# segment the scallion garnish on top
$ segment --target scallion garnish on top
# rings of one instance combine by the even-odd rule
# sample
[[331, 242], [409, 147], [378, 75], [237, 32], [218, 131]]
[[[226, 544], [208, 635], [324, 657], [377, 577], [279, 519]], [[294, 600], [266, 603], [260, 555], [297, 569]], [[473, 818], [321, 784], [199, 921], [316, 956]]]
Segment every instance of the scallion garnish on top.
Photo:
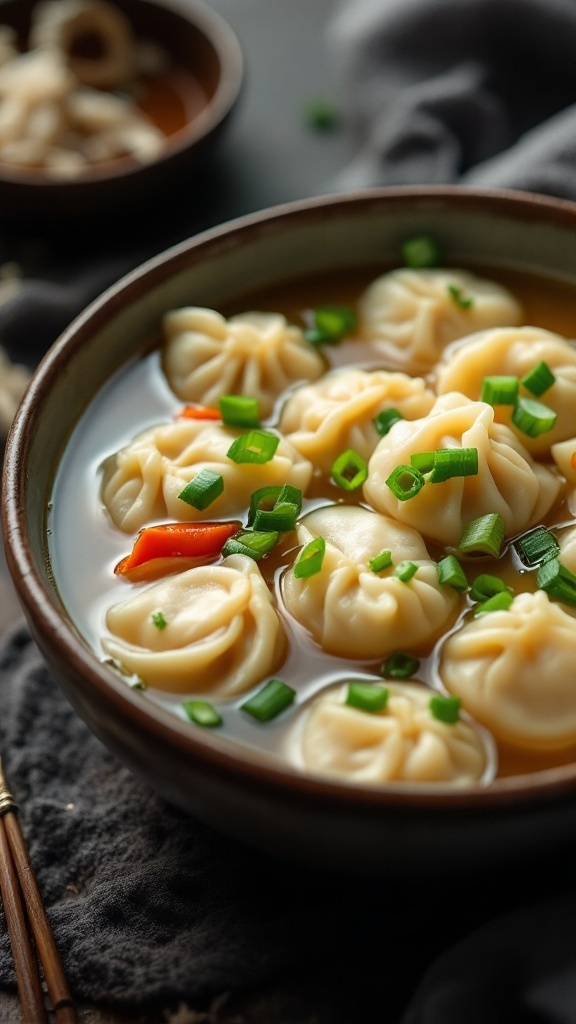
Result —
[[395, 408], [387, 408], [379, 412], [373, 420], [376, 431], [381, 438], [387, 435], [393, 425], [397, 422], [404, 419], [401, 413]]
[[179, 493], [178, 498], [198, 510], [203, 510], [210, 506], [224, 491], [224, 482], [222, 476], [204, 467]]
[[419, 659], [409, 654], [402, 651], [396, 651], [390, 655], [382, 664], [380, 668], [380, 674], [384, 677], [399, 679], [407, 679], [412, 678], [421, 665]]
[[521, 378], [521, 382], [525, 388], [537, 397], [541, 396], [546, 391], [553, 385], [556, 379], [546, 362], [540, 361], [534, 368]]
[[432, 716], [438, 720], [448, 724], [454, 724], [459, 720], [461, 703], [460, 698], [453, 696], [445, 696], [438, 694], [434, 694], [429, 701], [429, 709]]
[[470, 590], [469, 596], [473, 601], [484, 602], [488, 600], [497, 594], [508, 591], [510, 594], [512, 592], [503, 579], [497, 576], [490, 574], [481, 574], [475, 578]]
[[449, 284], [447, 287], [448, 292], [452, 300], [457, 307], [462, 310], [468, 310], [473, 306], [474, 300], [472, 297], [464, 295], [461, 288], [457, 285], [453, 284]]
[[321, 571], [325, 553], [326, 543], [324, 538], [319, 536], [310, 541], [302, 550], [297, 560], [294, 564], [293, 570], [295, 578], [308, 578]]
[[368, 472], [368, 467], [366, 461], [353, 449], [348, 449], [339, 456], [334, 462], [331, 468], [331, 476], [335, 483], [340, 487], [348, 491], [352, 491], [361, 486], [367, 478]]
[[518, 377], [509, 375], [497, 375], [493, 376], [488, 376], [483, 378], [481, 387], [480, 400], [492, 406], [499, 405], [515, 405], [518, 397], [519, 385]]
[[213, 728], [222, 724], [222, 718], [219, 712], [208, 701], [194, 699], [183, 702], [183, 707], [190, 721], [206, 728]]
[[476, 617], [497, 611], [508, 610], [514, 599], [514, 594], [507, 588], [494, 594], [490, 597], [475, 606], [474, 611], [474, 617]]
[[548, 594], [550, 598], [572, 605], [576, 606], [576, 576], [558, 558], [550, 558], [539, 567], [537, 574], [537, 586]]
[[555, 557], [559, 551], [559, 546], [555, 537], [544, 526], [539, 526], [516, 540], [514, 546], [524, 564], [530, 567], [538, 565], [550, 558]]
[[394, 576], [404, 583], [409, 582], [417, 572], [418, 566], [416, 563], [410, 560], [403, 560], [394, 568]]
[[269, 432], [260, 430], [252, 430], [235, 439], [227, 452], [227, 457], [236, 463], [244, 463], [263, 464], [273, 459], [280, 441], [278, 436]]
[[489, 513], [470, 522], [464, 529], [459, 546], [460, 551], [467, 554], [487, 554], [495, 557], [499, 556], [505, 533], [505, 524], [501, 516], [497, 513]]
[[222, 549], [222, 555], [227, 556], [231, 554], [243, 554], [257, 561], [274, 548], [278, 540], [278, 531], [271, 531], [241, 530], [227, 540]]
[[372, 572], [376, 573], [380, 572], [389, 567], [392, 566], [392, 557], [390, 549], [384, 549], [377, 555], [370, 559], [369, 563], [369, 567]]
[[385, 482], [396, 498], [401, 501], [405, 501], [410, 499], [417, 495], [424, 485], [425, 481], [423, 474], [418, 470], [411, 466], [401, 464], [394, 469]]
[[511, 420], [518, 430], [530, 437], [535, 438], [552, 430], [556, 422], [557, 415], [552, 409], [541, 403], [529, 398], [519, 397], [512, 413]]
[[463, 569], [455, 555], [449, 554], [444, 557], [437, 564], [438, 579], [440, 584], [452, 586], [456, 591], [463, 592], [468, 589], [468, 581]]
[[227, 426], [250, 428], [256, 428], [259, 424], [259, 404], [258, 399], [251, 397], [240, 395], [224, 395], [219, 400], [219, 407], [221, 416], [223, 423]]
[[434, 452], [433, 468], [430, 477], [430, 483], [440, 483], [452, 478], [478, 474], [478, 449], [473, 447], [450, 448], [439, 449]]
[[256, 694], [240, 705], [241, 709], [257, 720], [263, 723], [272, 720], [285, 710], [293, 703], [296, 693], [294, 689], [279, 679], [271, 679]]
[[374, 714], [384, 709], [387, 703], [389, 694], [388, 689], [382, 685], [358, 681], [353, 681], [348, 684], [345, 701], [346, 704], [355, 708], [361, 710]]
[[357, 321], [356, 313], [350, 307], [327, 305], [315, 308], [312, 312], [312, 326], [304, 331], [304, 337], [312, 345], [333, 344], [341, 340], [345, 335], [356, 329]]
[[442, 264], [442, 252], [438, 241], [432, 236], [428, 234], [421, 234], [406, 240], [401, 247], [401, 254], [405, 265], [412, 269], [421, 269], [437, 267]]
[[163, 611], [157, 611], [151, 615], [151, 619], [154, 625], [157, 629], [161, 630], [165, 629], [169, 625], [162, 612]]

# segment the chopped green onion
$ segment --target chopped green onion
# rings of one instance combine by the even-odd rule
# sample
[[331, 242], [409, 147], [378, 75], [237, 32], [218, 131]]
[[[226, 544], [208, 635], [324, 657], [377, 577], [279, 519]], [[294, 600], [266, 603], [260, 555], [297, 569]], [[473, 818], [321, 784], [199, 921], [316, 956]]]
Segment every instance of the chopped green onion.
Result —
[[166, 628], [168, 624], [162, 612], [159, 611], [152, 614], [151, 619], [154, 625], [157, 629], [162, 630]]
[[471, 297], [468, 297], [463, 294], [462, 290], [458, 285], [450, 284], [447, 289], [450, 296], [455, 305], [462, 310], [469, 310], [473, 305], [475, 300]]
[[227, 457], [237, 463], [248, 463], [263, 464], [272, 460], [277, 449], [280, 439], [277, 435], [264, 431], [254, 430], [246, 433], [235, 439], [227, 452]]
[[419, 471], [423, 474], [426, 474], [432, 471], [434, 467], [434, 463], [435, 451], [429, 452], [421, 452], [415, 453], [410, 456], [410, 462], [411, 466]]
[[353, 449], [348, 449], [339, 456], [334, 462], [331, 468], [331, 474], [332, 478], [337, 485], [348, 491], [353, 491], [362, 485], [367, 478], [368, 472], [368, 467], [366, 461]]
[[240, 706], [242, 710], [261, 722], [267, 722], [276, 717], [293, 703], [295, 696], [295, 690], [280, 680], [271, 678], [264, 687]]
[[279, 485], [269, 485], [258, 489], [251, 494], [250, 501], [250, 505], [247, 520], [247, 525], [252, 526], [256, 515], [259, 510], [271, 510], [278, 500], [283, 487]]
[[550, 558], [539, 567], [537, 574], [537, 586], [546, 592], [550, 598], [572, 605], [576, 605], [576, 575], [570, 571], [567, 567], [556, 558]]
[[196, 724], [209, 728], [213, 728], [222, 724], [222, 718], [219, 712], [209, 703], [203, 700], [188, 700], [183, 702], [183, 707], [189, 719]]
[[293, 571], [296, 578], [308, 578], [316, 574], [321, 570], [325, 552], [326, 543], [324, 538], [319, 536], [307, 544], [302, 550], [297, 561], [295, 562]]
[[430, 478], [431, 483], [441, 483], [451, 478], [478, 474], [478, 449], [473, 447], [465, 448], [450, 448], [435, 450], [433, 468]]
[[402, 560], [397, 566], [394, 571], [394, 576], [398, 578], [402, 582], [407, 582], [411, 580], [418, 570], [418, 565], [412, 561], [408, 560]]
[[492, 376], [484, 377], [481, 388], [480, 400], [493, 406], [498, 405], [515, 405], [518, 397], [519, 383], [518, 377], [509, 375], [496, 375]]
[[450, 554], [441, 559], [437, 565], [438, 579], [440, 584], [451, 585], [456, 591], [463, 592], [468, 589], [468, 582], [465, 573], [456, 556]]
[[399, 465], [392, 472], [385, 482], [397, 499], [401, 501], [405, 501], [410, 499], [417, 495], [424, 485], [425, 481], [423, 474], [417, 469], [408, 465]]
[[405, 241], [401, 247], [402, 257], [405, 265], [413, 269], [431, 268], [439, 266], [442, 262], [442, 253], [439, 245], [437, 241], [433, 236], [426, 234], [421, 234]]
[[302, 506], [302, 490], [292, 485], [286, 484], [282, 486], [272, 486], [260, 488], [251, 495], [248, 519], [248, 525], [254, 525], [255, 530], [273, 530], [284, 532], [293, 529]]
[[219, 407], [223, 423], [227, 426], [251, 428], [258, 427], [259, 423], [259, 403], [257, 398], [250, 397], [239, 395], [224, 395], [219, 400]]
[[470, 598], [474, 601], [483, 602], [500, 593], [507, 591], [511, 593], [511, 590], [501, 578], [490, 574], [481, 574], [475, 578], [470, 591]]
[[420, 660], [405, 652], [397, 651], [390, 655], [383, 663], [380, 668], [380, 674], [385, 677], [400, 679], [406, 679], [411, 678], [420, 667]]
[[502, 610], [508, 610], [514, 599], [514, 594], [508, 589], [506, 589], [494, 594], [481, 603], [477, 605], [474, 610], [474, 617]]
[[305, 113], [307, 122], [310, 127], [319, 131], [331, 131], [337, 127], [340, 119], [340, 115], [335, 106], [326, 100], [318, 99], [308, 103]]
[[392, 557], [390, 549], [384, 549], [377, 555], [370, 559], [369, 566], [372, 572], [377, 573], [391, 566], [392, 564]]
[[277, 502], [272, 510], [261, 510], [257, 511], [254, 521], [254, 527], [256, 530], [285, 532], [293, 530], [299, 513], [299, 507], [291, 502]]
[[273, 549], [278, 540], [278, 532], [272, 531], [262, 531], [247, 530], [240, 531], [226, 541], [222, 549], [222, 555], [227, 556], [231, 554], [242, 554], [252, 558], [253, 560], [258, 561], [266, 554]]
[[505, 524], [501, 516], [497, 513], [489, 513], [470, 522], [465, 528], [459, 546], [460, 551], [464, 553], [484, 553], [498, 558], [505, 535]]
[[454, 724], [459, 720], [461, 703], [460, 698], [453, 696], [445, 696], [437, 694], [430, 698], [429, 703], [429, 709], [432, 716], [438, 720], [446, 724]]
[[403, 415], [396, 408], [387, 408], [379, 412], [374, 419], [374, 425], [377, 432], [380, 437], [385, 437], [393, 425], [397, 422], [404, 419]]
[[538, 397], [550, 388], [554, 383], [556, 378], [545, 361], [540, 361], [534, 368], [521, 378], [521, 382], [525, 388]]
[[512, 413], [511, 420], [518, 430], [530, 437], [535, 438], [552, 430], [556, 422], [557, 414], [553, 410], [539, 402], [521, 396], [517, 402]]
[[539, 526], [517, 540], [514, 546], [523, 562], [530, 567], [535, 566], [557, 555], [559, 551], [559, 545], [555, 537], [544, 526]]
[[388, 700], [389, 693], [387, 688], [378, 684], [358, 682], [350, 682], [348, 685], [345, 704], [370, 713], [376, 713], [384, 709]]
[[304, 337], [310, 343], [316, 345], [336, 343], [341, 340], [344, 335], [353, 331], [357, 325], [357, 318], [355, 313], [351, 308], [343, 306], [332, 306], [328, 305], [316, 308], [312, 312], [313, 326], [304, 331]]
[[224, 491], [224, 481], [222, 476], [208, 469], [202, 469], [185, 487], [179, 494], [178, 498], [198, 510], [203, 510], [210, 506]]

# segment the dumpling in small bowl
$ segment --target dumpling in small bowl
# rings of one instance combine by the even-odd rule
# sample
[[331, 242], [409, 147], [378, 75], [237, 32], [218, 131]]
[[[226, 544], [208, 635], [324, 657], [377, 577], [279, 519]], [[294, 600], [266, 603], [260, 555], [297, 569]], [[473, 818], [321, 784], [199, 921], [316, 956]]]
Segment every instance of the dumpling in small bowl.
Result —
[[[145, 432], [104, 463], [102, 496], [105, 507], [117, 527], [126, 532], [133, 532], [156, 519], [167, 517], [180, 521], [201, 521], [210, 518], [242, 516], [249, 506], [251, 493], [262, 487], [289, 483], [305, 492], [311, 479], [312, 467], [289, 442], [281, 437], [274, 456], [265, 463], [236, 463], [227, 454], [234, 440], [241, 435], [243, 431], [227, 428], [218, 423], [185, 419], [155, 427]], [[203, 468], [221, 476], [224, 484], [221, 494], [205, 509], [198, 509], [178, 497], [185, 487]]]
[[109, 609], [105, 620], [109, 634], [101, 641], [104, 651], [124, 672], [138, 676], [146, 685], [173, 693], [208, 693], [221, 698], [229, 698], [244, 692], [278, 668], [286, 650], [286, 638], [280, 618], [273, 605], [273, 599], [256, 563], [249, 557], [238, 554], [227, 556], [220, 565], [196, 567], [152, 585]]
[[557, 418], [553, 429], [533, 438], [519, 431], [511, 422], [512, 405], [499, 405], [495, 406], [497, 420], [511, 426], [527, 449], [536, 456], [548, 456], [552, 445], [574, 436], [576, 432], [576, 346], [559, 335], [537, 327], [526, 326], [517, 328], [497, 328], [480, 332], [460, 340], [447, 348], [437, 369], [437, 392], [441, 394], [452, 391], [460, 391], [473, 400], [480, 399], [483, 379], [488, 376], [504, 375], [522, 378], [542, 362], [546, 363], [555, 380], [539, 397], [533, 394], [522, 386], [519, 391], [524, 397], [536, 400], [556, 412]]
[[502, 286], [461, 270], [443, 269], [413, 269], [401, 268], [381, 276], [368, 286], [359, 301], [359, 322], [362, 336], [373, 341], [375, 352], [392, 365], [405, 368], [411, 372], [423, 373], [431, 369], [440, 357], [446, 345], [458, 338], [487, 328], [522, 323], [522, 307], [510, 292]]
[[301, 329], [288, 323], [285, 317], [279, 313], [246, 312], [227, 319], [215, 310], [198, 307], [186, 307], [168, 312], [163, 319], [164, 346], [163, 366], [169, 385], [178, 397], [185, 401], [216, 407], [221, 396], [235, 394], [258, 399], [260, 416], [264, 419], [270, 416], [279, 395], [296, 382], [316, 380], [324, 372], [326, 365], [320, 353], [306, 341]]
[[405, 374], [378, 370], [369, 372], [361, 369], [348, 368], [327, 374], [316, 383], [297, 388], [288, 399], [283, 408], [280, 421], [280, 429], [292, 444], [322, 472], [329, 474], [332, 465], [339, 455], [350, 448], [354, 450], [367, 461], [380, 439], [374, 423], [375, 417], [385, 409], [395, 409], [406, 419], [425, 416], [434, 403], [434, 396], [421, 378], [412, 378]]
[[460, 787], [491, 781], [494, 768], [493, 753], [485, 735], [470, 719], [460, 716], [456, 722], [448, 723], [435, 718], [430, 709], [430, 699], [435, 693], [423, 684], [391, 682], [386, 684], [388, 695], [384, 708], [377, 712], [368, 712], [346, 704], [348, 684], [329, 689], [313, 701], [300, 730], [297, 754], [298, 762], [309, 772], [351, 782], [375, 785], [390, 783], [443, 784]]
[[450, 693], [460, 697], [463, 707], [479, 722], [486, 726], [497, 740], [514, 747], [536, 752], [562, 749], [576, 744], [576, 621], [561, 605], [550, 601], [545, 591], [517, 594], [508, 610], [491, 612], [474, 619], [449, 636], [443, 647], [439, 669], [443, 684]]
[[[486, 403], [473, 401], [461, 394], [451, 392], [438, 398], [428, 417], [417, 420], [396, 422], [379, 444], [369, 462], [368, 477], [364, 485], [364, 496], [373, 507], [420, 531], [424, 535], [442, 544], [457, 547], [467, 524], [486, 514], [498, 513], [504, 521], [507, 537], [519, 533], [540, 520], [551, 507], [559, 492], [560, 480], [551, 470], [535, 462], [516, 436], [506, 425], [495, 422], [494, 409]], [[386, 482], [397, 466], [410, 464], [412, 455], [450, 448], [475, 448], [478, 453], [478, 474], [453, 477], [439, 483], [427, 482], [416, 495], [408, 500], [398, 498]]]
[[[460, 601], [453, 587], [439, 584], [436, 563], [432, 560], [420, 535], [415, 531], [387, 517], [360, 507], [333, 505], [320, 508], [304, 516], [297, 528], [298, 540], [303, 546], [321, 536], [325, 542], [325, 551], [320, 570], [309, 577], [297, 578], [293, 565], [283, 573], [280, 592], [288, 612], [311, 633], [317, 643], [327, 652], [345, 657], [365, 660], [380, 658], [400, 648], [417, 649], [429, 643], [454, 620]], [[394, 569], [403, 561], [413, 561], [418, 567], [415, 575], [405, 582], [394, 575]], [[391, 566], [379, 572], [370, 569], [370, 561], [386, 549], [391, 553]]]

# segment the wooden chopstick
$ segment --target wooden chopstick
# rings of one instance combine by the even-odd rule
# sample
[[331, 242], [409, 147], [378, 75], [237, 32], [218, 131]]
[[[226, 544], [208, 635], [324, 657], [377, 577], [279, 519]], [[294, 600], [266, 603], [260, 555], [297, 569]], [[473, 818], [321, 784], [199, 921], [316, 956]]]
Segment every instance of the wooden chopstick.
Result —
[[78, 1019], [55, 940], [46, 912], [16, 813], [16, 804], [7, 787], [0, 757], [0, 888], [11, 946], [24, 1024], [44, 1024], [48, 1019], [38, 966], [39, 961], [49, 998], [51, 1013], [57, 1024], [77, 1024]]

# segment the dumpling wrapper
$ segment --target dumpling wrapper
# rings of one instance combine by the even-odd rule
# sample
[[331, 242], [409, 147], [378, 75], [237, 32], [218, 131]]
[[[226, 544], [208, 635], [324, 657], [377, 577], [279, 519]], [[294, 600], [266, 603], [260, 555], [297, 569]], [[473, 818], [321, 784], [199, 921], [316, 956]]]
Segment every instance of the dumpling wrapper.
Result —
[[281, 414], [280, 429], [292, 444], [321, 471], [328, 473], [337, 457], [348, 449], [353, 449], [367, 461], [381, 438], [374, 425], [374, 419], [382, 410], [394, 408], [405, 418], [412, 419], [426, 415], [434, 403], [434, 396], [421, 378], [411, 378], [405, 374], [349, 368], [327, 374], [317, 383], [297, 388], [287, 400]]
[[561, 605], [551, 602], [544, 591], [516, 595], [508, 611], [494, 611], [472, 620], [448, 637], [442, 649], [439, 670], [442, 681], [448, 691], [461, 699], [463, 707], [498, 740], [512, 746], [533, 751], [560, 750], [576, 743], [576, 621]]
[[461, 717], [455, 724], [448, 724], [438, 720], [430, 713], [429, 702], [434, 692], [424, 685], [416, 683], [386, 683], [389, 694], [385, 709], [372, 714], [345, 704], [347, 685], [328, 690], [313, 702], [301, 732], [297, 757], [307, 771], [352, 782], [375, 785], [389, 783], [447, 784], [462, 787], [489, 781], [490, 758], [483, 734], [474, 724]]
[[[138, 676], [146, 685], [173, 693], [208, 694], [222, 698], [229, 698], [244, 692], [278, 668], [286, 650], [286, 638], [280, 618], [274, 607], [272, 596], [256, 564], [251, 558], [239, 554], [227, 556], [220, 565], [200, 566], [163, 580], [110, 608], [105, 619], [110, 634], [101, 641], [106, 654], [117, 662], [123, 671]], [[154, 624], [153, 615], [161, 613], [166, 624], [162, 629]]]
[[163, 319], [164, 347], [163, 368], [170, 387], [184, 401], [216, 407], [221, 396], [235, 394], [258, 399], [260, 416], [263, 420], [271, 415], [277, 398], [289, 387], [298, 382], [316, 380], [325, 371], [326, 365], [321, 354], [306, 341], [300, 328], [288, 324], [284, 316], [276, 313], [246, 312], [227, 319], [216, 311], [200, 307], [186, 307], [168, 312]]
[[[464, 271], [448, 269], [416, 269], [400, 268], [383, 275], [370, 284], [359, 300], [359, 317], [362, 336], [374, 342], [375, 352], [394, 366], [407, 368], [411, 372], [423, 373], [431, 369], [441, 356], [446, 345], [458, 338], [487, 328], [522, 323], [522, 307], [512, 294], [502, 286]], [[465, 301], [470, 300], [470, 304], [464, 308], [454, 298], [451, 288]]]
[[[516, 436], [507, 426], [495, 422], [494, 409], [486, 403], [474, 402], [462, 394], [452, 392], [438, 398], [428, 417], [417, 420], [396, 422], [380, 442], [369, 462], [368, 477], [364, 485], [364, 497], [373, 507], [420, 531], [424, 535], [442, 544], [457, 547], [467, 524], [485, 514], [498, 513], [504, 521], [507, 537], [519, 533], [541, 520], [554, 503], [561, 486], [560, 479], [548, 468], [535, 462]], [[404, 501], [398, 499], [385, 482], [398, 465], [410, 465], [411, 455], [458, 447], [476, 448], [478, 452], [478, 474], [468, 476], [454, 477], [440, 483], [426, 483], [414, 497]]]
[[[335, 505], [320, 508], [304, 517], [297, 528], [299, 544], [304, 545], [320, 535], [327, 543], [321, 570], [308, 578], [296, 578], [293, 566], [286, 570], [281, 579], [282, 598], [289, 613], [311, 633], [317, 643], [328, 653], [356, 659], [376, 659], [402, 648], [416, 649], [430, 642], [452, 622], [459, 605], [458, 595], [452, 587], [439, 585], [436, 563], [431, 559], [421, 536], [415, 531], [387, 517], [361, 507]], [[376, 574], [369, 568], [369, 561], [385, 549], [390, 549], [394, 566], [405, 560], [415, 561], [419, 570], [407, 583], [393, 576], [393, 567]]]

